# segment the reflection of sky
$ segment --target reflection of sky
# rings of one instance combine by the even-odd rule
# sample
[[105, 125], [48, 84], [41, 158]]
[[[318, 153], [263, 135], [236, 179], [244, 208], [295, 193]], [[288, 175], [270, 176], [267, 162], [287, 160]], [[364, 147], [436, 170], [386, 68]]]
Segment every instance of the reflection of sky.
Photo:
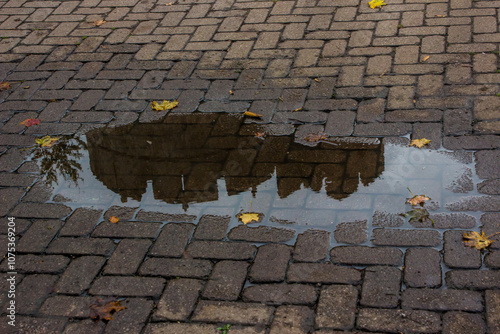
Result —
[[185, 212], [181, 204], [169, 204], [154, 198], [152, 182], [148, 181], [147, 189], [140, 202], [130, 199], [123, 203], [120, 196], [104, 186], [91, 172], [87, 152], [83, 151], [81, 179], [77, 187], [60, 178], [54, 192], [68, 200], [65, 204], [74, 208], [91, 206], [97, 208], [106, 209], [113, 205], [139, 208], [146, 211], [179, 214], [185, 213], [198, 216], [203, 214], [226, 215], [232, 216], [241, 211], [249, 211], [252, 205], [252, 211], [264, 213], [266, 225], [278, 225], [275, 220], [295, 222], [301, 225], [314, 226], [327, 226], [338, 222], [370, 219], [375, 211], [384, 211], [394, 213], [400, 213], [406, 211], [405, 200], [411, 196], [407, 187], [415, 194], [424, 194], [430, 197], [434, 203], [429, 206], [435, 212], [443, 212], [445, 203], [455, 201], [461, 196], [475, 194], [474, 190], [463, 193], [452, 192], [457, 190], [461, 184], [459, 180], [465, 175], [472, 175], [474, 185], [478, 181], [474, 173], [470, 174], [475, 168], [470, 161], [463, 162], [451, 156], [455, 153], [398, 146], [389, 144], [384, 146], [384, 172], [366, 187], [359, 181], [357, 191], [346, 198], [338, 200], [326, 195], [325, 184], [319, 193], [303, 186], [286, 198], [280, 198], [277, 193], [276, 175], [256, 187], [257, 191], [248, 191], [228, 196], [223, 178], [217, 181], [218, 193], [219, 197], [217, 201], [198, 203], [191, 203]]

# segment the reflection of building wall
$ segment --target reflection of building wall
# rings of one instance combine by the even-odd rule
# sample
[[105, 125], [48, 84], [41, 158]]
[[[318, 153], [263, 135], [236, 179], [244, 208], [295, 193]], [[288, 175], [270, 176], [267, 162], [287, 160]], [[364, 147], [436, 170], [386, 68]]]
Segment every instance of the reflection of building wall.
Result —
[[[365, 185], [373, 181], [383, 170], [383, 150], [381, 144], [356, 145], [335, 145], [324, 143], [311, 147], [295, 143], [292, 136], [269, 136], [262, 140], [252, 135], [241, 135], [242, 129], [253, 125], [242, 124], [242, 117], [228, 114], [212, 115], [191, 115], [181, 117], [169, 116], [163, 124], [136, 124], [102, 130], [98, 129], [87, 134], [91, 168], [96, 177], [108, 188], [121, 194], [123, 199], [130, 197], [139, 201], [146, 190], [148, 180], [152, 180], [153, 189], [155, 198], [170, 203], [206, 202], [218, 199], [217, 179], [223, 178], [229, 195], [253, 189], [276, 173], [278, 194], [282, 199], [303, 187], [309, 187], [316, 192], [325, 188], [329, 196], [339, 199], [344, 198], [357, 190], [359, 179]], [[176, 123], [181, 119], [188, 122]]]

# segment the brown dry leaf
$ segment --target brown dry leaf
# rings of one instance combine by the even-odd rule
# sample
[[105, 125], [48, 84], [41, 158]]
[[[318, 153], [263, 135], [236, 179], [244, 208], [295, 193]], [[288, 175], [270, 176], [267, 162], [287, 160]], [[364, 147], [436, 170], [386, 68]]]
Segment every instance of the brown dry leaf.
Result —
[[96, 26], [99, 26], [105, 23], [106, 23], [106, 21], [102, 19], [100, 20], [95, 21], [92, 23]]
[[416, 139], [412, 140], [409, 146], [415, 146], [419, 148], [421, 148], [426, 145], [430, 143], [431, 141], [431, 140], [424, 138], [419, 138], [421, 139]]
[[9, 89], [11, 88], [10, 83], [2, 81], [1, 83], [0, 81], [0, 91], [7, 90], [5, 89]]
[[252, 222], [259, 222], [260, 217], [258, 213], [241, 213], [236, 216], [241, 222], [243, 222], [245, 225]]
[[416, 195], [406, 201], [405, 202], [413, 206], [420, 205], [422, 206], [423, 205], [425, 201], [430, 200], [430, 198], [424, 195]]
[[422, 61], [425, 62], [431, 57], [429, 56], [425, 56]]
[[179, 102], [175, 100], [171, 102], [164, 99], [162, 103], [159, 103], [155, 101], [152, 102], [152, 109], [157, 111], [170, 110], [176, 107], [179, 103]]
[[256, 132], [255, 135], [257, 138], [264, 139], [266, 135], [266, 133], [262, 132]]
[[119, 218], [115, 216], [111, 216], [109, 219], [110, 222], [113, 223], [117, 223], [119, 220]]
[[126, 309], [127, 307], [120, 305], [120, 300], [114, 300], [111, 298], [107, 298], [105, 299], [98, 299], [91, 303], [89, 307], [90, 307], [90, 318], [98, 320], [111, 320], [116, 312]]
[[310, 134], [305, 137], [305, 140], [311, 142], [317, 142], [321, 140], [326, 140], [328, 137], [328, 135], [322, 132], [320, 132], [316, 134]]
[[252, 112], [246, 111], [244, 113], [245, 116], [257, 118], [263, 117], [263, 115], [257, 114]]
[[480, 235], [478, 232], [473, 231], [468, 233], [467, 232], [463, 233], [463, 239], [465, 239], [464, 242], [466, 246], [473, 247], [479, 250], [484, 249], [493, 243], [493, 240], [487, 239], [491, 236], [485, 236], [484, 231], [482, 231]]

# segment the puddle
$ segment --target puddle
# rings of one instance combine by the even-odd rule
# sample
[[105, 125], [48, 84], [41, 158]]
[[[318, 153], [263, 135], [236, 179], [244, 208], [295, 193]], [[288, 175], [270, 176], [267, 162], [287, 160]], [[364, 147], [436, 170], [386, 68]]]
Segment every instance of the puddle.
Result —
[[[286, 124], [261, 124], [247, 123], [240, 115], [224, 114], [170, 114], [160, 123], [136, 123], [118, 127], [108, 127], [92, 130], [77, 139], [69, 140], [54, 159], [47, 157], [41, 168], [52, 177], [53, 194], [51, 201], [65, 204], [73, 208], [93, 207], [105, 210], [113, 206], [131, 207], [135, 213], [132, 220], [162, 214], [200, 217], [205, 214], [233, 216], [232, 226], [237, 224], [235, 216], [238, 212], [250, 210], [265, 214], [261, 225], [293, 227], [299, 231], [312, 227], [331, 230], [338, 224], [344, 222], [366, 221], [377, 226], [376, 217], [383, 217], [388, 225], [400, 213], [410, 210], [404, 201], [411, 196], [408, 187], [415, 194], [425, 194], [433, 199], [426, 206], [432, 214], [447, 212], [445, 205], [466, 196], [475, 195], [478, 179], [475, 175], [472, 153], [410, 148], [408, 138], [326, 138], [314, 143], [315, 126]], [[407, 223], [397, 224], [404, 228], [413, 226]]]

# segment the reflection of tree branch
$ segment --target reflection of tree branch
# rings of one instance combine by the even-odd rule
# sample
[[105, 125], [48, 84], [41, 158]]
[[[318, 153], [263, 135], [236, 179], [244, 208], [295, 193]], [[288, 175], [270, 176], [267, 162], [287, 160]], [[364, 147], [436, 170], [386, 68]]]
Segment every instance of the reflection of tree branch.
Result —
[[87, 148], [86, 143], [77, 137], [66, 136], [59, 140], [50, 147], [40, 147], [36, 148], [33, 155], [33, 159], [39, 161], [42, 174], [45, 182], [49, 184], [56, 182], [58, 174], [62, 175], [65, 180], [70, 180], [77, 185], [79, 180], [79, 173], [82, 169], [81, 164], [76, 161], [84, 155], [80, 151]]

